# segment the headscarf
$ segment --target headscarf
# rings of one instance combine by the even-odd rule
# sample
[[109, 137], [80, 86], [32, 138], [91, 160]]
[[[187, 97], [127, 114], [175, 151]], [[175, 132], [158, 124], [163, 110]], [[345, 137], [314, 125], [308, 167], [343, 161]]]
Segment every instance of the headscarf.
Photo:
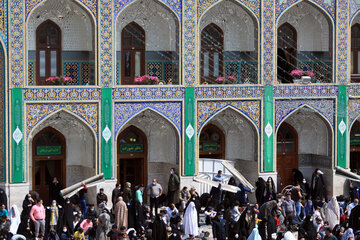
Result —
[[333, 197], [329, 202], [327, 205], [327, 207], [325, 209], [325, 217], [326, 219], [329, 223], [331, 229], [333, 229], [335, 226], [336, 225], [340, 223], [340, 212], [339, 205], [336, 199], [336, 197]]
[[256, 225], [254, 229], [252, 231], [250, 235], [247, 240], [261, 240], [261, 237], [258, 230], [258, 226]]
[[231, 216], [234, 221], [234, 222], [238, 222], [239, 219], [241, 214], [239, 211], [238, 207], [237, 205], [233, 207], [232, 212], [232, 216]]
[[197, 236], [199, 232], [198, 225], [198, 216], [196, 208], [194, 202], [190, 202], [184, 214], [184, 220], [183, 218], [185, 234], [188, 235]]
[[344, 233], [341, 239], [342, 240], [348, 240], [350, 238], [354, 238], [353, 228], [352, 230], [352, 228], [348, 228]]
[[10, 227], [10, 232], [15, 235], [17, 233], [18, 227], [21, 221], [20, 214], [20, 213], [16, 205], [12, 205], [11, 209], [9, 211], [9, 216], [11, 224]]
[[293, 234], [289, 231], [287, 231], [284, 236], [284, 240], [296, 240]]

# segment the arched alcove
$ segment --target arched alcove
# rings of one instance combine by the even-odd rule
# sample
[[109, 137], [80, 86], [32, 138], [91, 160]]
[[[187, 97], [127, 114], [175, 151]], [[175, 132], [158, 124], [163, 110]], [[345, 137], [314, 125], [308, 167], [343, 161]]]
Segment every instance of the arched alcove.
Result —
[[[66, 85], [94, 85], [96, 74], [95, 60], [96, 52], [96, 37], [95, 28], [96, 24], [91, 14], [83, 6], [72, 0], [46, 0], [34, 9], [30, 14], [27, 20], [28, 79], [27, 85], [54, 85], [58, 84], [50, 81], [45, 82], [46, 78], [60, 76], [71, 77], [70, 81], [66, 82]], [[41, 52], [40, 44], [44, 46], [43, 50], [54, 47], [51, 41], [51, 30], [46, 34], [43, 43], [40, 43], [39, 33], [37, 30], [39, 26], [50, 21], [57, 26], [61, 42], [57, 43], [58, 53], [54, 51]], [[52, 71], [56, 65], [58, 66], [57, 71]], [[47, 69], [43, 74], [40, 69]]]
[[[162, 84], [179, 84], [179, 20], [175, 14], [166, 6], [162, 3], [156, 0], [141, 1], [137, 0], [130, 4], [117, 16], [116, 23], [116, 74], [117, 84], [137, 84], [144, 85], [141, 82], [135, 83], [134, 78], [146, 74], [158, 78]], [[140, 37], [134, 37], [135, 41], [132, 44], [126, 41], [122, 36], [124, 28], [130, 23], [135, 23], [144, 30], [144, 38]], [[144, 60], [142, 60], [140, 51], [135, 51], [131, 59], [131, 52], [125, 47], [131, 45], [144, 45]], [[134, 71], [137, 69], [143, 69], [143, 71]], [[126, 74], [127, 69], [131, 74]], [[125, 82], [122, 78], [126, 78]]]
[[[290, 114], [280, 125], [277, 131], [277, 169], [284, 167], [287, 164], [286, 159], [293, 159], [293, 162], [298, 162], [291, 166], [291, 168], [298, 168], [310, 184], [313, 171], [317, 168], [321, 169], [324, 173], [324, 179], [327, 186], [328, 195], [331, 195], [332, 191], [332, 180], [333, 158], [333, 133], [329, 123], [324, 117], [314, 110], [305, 106], [304, 106]], [[279, 134], [283, 133], [284, 126], [291, 130], [290, 131], [294, 140], [292, 147], [290, 141], [288, 141], [288, 146], [284, 148], [281, 141], [283, 138]], [[292, 179], [292, 173], [286, 172], [286, 174], [291, 176], [279, 176], [285, 179], [284, 183], [281, 189], [286, 186], [284, 184], [293, 184]]]
[[[61, 110], [48, 117], [34, 128], [30, 134], [28, 139], [30, 147], [35, 136], [42, 130], [47, 127], [51, 127], [62, 134], [66, 140], [66, 152], [64, 153], [66, 156], [66, 181], [64, 181], [65, 185], [69, 186], [83, 180], [96, 174], [97, 165], [96, 164], [96, 156], [97, 152], [96, 147], [96, 139], [92, 130], [78, 117], [66, 111]], [[29, 148], [29, 157], [33, 156], [35, 153], [33, 148]], [[30, 160], [29, 165], [30, 169], [34, 168]], [[30, 180], [34, 182], [34, 179]]]
[[[220, 145], [220, 152], [223, 153], [224, 159], [234, 162], [235, 167], [248, 181], [253, 183], [257, 181], [258, 176], [259, 136], [256, 128], [252, 122], [241, 113], [231, 108], [226, 108], [219, 112], [210, 119], [203, 127], [200, 132], [203, 133], [210, 127], [214, 128], [219, 130], [213, 132], [214, 134], [209, 136], [207, 139], [209, 139], [208, 146], [214, 146], [219, 141], [224, 145]], [[199, 173], [210, 174], [205, 170], [210, 168], [203, 165], [203, 169], [199, 169]], [[205, 153], [204, 149], [199, 149], [199, 153]], [[211, 154], [206, 156], [207, 158], [211, 158]], [[201, 139], [199, 139], [199, 146], [200, 148]], [[220, 163], [218, 167], [222, 167]], [[220, 139], [224, 138], [224, 140]]]
[[[294, 83], [295, 77], [290, 75], [291, 71], [296, 69], [306, 71], [311, 71], [314, 75], [311, 80], [312, 83], [329, 83], [333, 82], [333, 23], [329, 16], [321, 9], [316, 5], [307, 1], [301, 1], [291, 7], [283, 13], [277, 21], [278, 35], [278, 43], [277, 66], [278, 79], [279, 83]], [[295, 43], [292, 35], [285, 36], [292, 31], [284, 31], [283, 26], [287, 26], [293, 29], [297, 32], [297, 38]], [[283, 64], [285, 62], [288, 64]]]
[[[179, 134], [173, 124], [168, 120], [153, 110], [147, 109], [138, 114], [126, 123], [121, 129], [117, 138], [117, 141], [121, 140], [119, 136], [124, 136], [124, 131], [129, 128], [133, 130], [136, 134], [134, 135], [140, 136], [143, 140], [143, 147], [145, 139], [147, 140], [146, 148], [148, 152], [143, 157], [147, 162], [144, 171], [147, 178], [143, 184], [150, 183], [154, 177], [161, 183], [163, 189], [167, 189], [167, 186], [169, 174], [169, 169], [173, 167], [179, 170], [180, 149]], [[119, 153], [120, 151], [119, 147], [121, 143], [117, 142], [117, 146], [118, 158], [122, 158]]]
[[[200, 17], [199, 30], [199, 34], [201, 34], [200, 45], [200, 83], [219, 84], [245, 84], [258, 83], [258, 23], [253, 14], [249, 12], [246, 8], [236, 1], [230, 0], [224, 0], [214, 5]], [[235, 80], [230, 80], [220, 81], [218, 77], [231, 77], [235, 77]], [[213, 31], [207, 31], [208, 26], [216, 26]], [[218, 39], [222, 39], [220, 48]], [[212, 49], [207, 48], [209, 45]]]

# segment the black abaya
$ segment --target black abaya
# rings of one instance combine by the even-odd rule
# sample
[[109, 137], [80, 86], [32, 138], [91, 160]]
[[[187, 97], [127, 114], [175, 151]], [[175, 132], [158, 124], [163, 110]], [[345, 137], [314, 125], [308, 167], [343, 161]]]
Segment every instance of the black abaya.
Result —
[[264, 203], [264, 193], [266, 185], [266, 183], [263, 178], [259, 177], [257, 182], [256, 183], [256, 188], [255, 192], [256, 198], [258, 204], [261, 205]]
[[165, 223], [161, 220], [159, 215], [158, 214], [155, 218], [154, 222], [152, 226], [152, 238], [158, 240], [167, 240], [168, 238], [167, 234], [166, 227]]

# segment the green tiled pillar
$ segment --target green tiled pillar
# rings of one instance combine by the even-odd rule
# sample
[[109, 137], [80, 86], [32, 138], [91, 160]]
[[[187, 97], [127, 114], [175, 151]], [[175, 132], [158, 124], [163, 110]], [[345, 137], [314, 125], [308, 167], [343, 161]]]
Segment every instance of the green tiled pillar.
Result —
[[14, 88], [10, 91], [12, 92], [11, 96], [12, 106], [12, 133], [11, 137], [12, 141], [12, 183], [19, 183], [23, 182], [23, 107], [22, 88]]
[[265, 86], [264, 97], [264, 151], [264, 158], [263, 171], [266, 172], [272, 172], [273, 170], [273, 138], [274, 134], [273, 119], [273, 87], [271, 86]]
[[102, 146], [102, 156], [101, 167], [104, 174], [105, 179], [112, 179], [112, 139], [113, 135], [112, 126], [112, 88], [102, 88], [102, 125], [101, 130], [102, 130], [101, 134]]
[[194, 87], [186, 87], [185, 92], [185, 149], [184, 172], [187, 176], [196, 174], [195, 173], [195, 134], [196, 136], [195, 129], [195, 91]]
[[347, 148], [347, 89], [346, 85], [339, 85], [338, 94], [338, 118], [337, 116], [338, 124], [337, 130], [338, 142], [338, 158], [337, 165], [343, 168], [346, 168]]

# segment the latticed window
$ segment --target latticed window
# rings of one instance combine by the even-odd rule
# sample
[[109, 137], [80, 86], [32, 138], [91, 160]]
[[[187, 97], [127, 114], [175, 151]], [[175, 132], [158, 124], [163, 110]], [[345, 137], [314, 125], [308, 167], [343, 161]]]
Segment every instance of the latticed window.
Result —
[[122, 63], [121, 72], [122, 72], [121, 79], [121, 84], [126, 85], [134, 84], [134, 78], [145, 74], [145, 33], [144, 29], [135, 22], [130, 22], [122, 31]]
[[212, 23], [203, 29], [201, 36], [201, 83], [207, 82], [210, 83], [215, 83], [215, 79], [220, 76], [223, 76], [223, 63], [224, 55], [223, 57], [224, 45], [224, 36], [223, 32], [220, 27]]
[[36, 33], [36, 60], [37, 64], [36, 65], [37, 85], [46, 85], [46, 79], [50, 77], [61, 76], [61, 31], [59, 27], [55, 23], [50, 20], [47, 20], [38, 27]]

